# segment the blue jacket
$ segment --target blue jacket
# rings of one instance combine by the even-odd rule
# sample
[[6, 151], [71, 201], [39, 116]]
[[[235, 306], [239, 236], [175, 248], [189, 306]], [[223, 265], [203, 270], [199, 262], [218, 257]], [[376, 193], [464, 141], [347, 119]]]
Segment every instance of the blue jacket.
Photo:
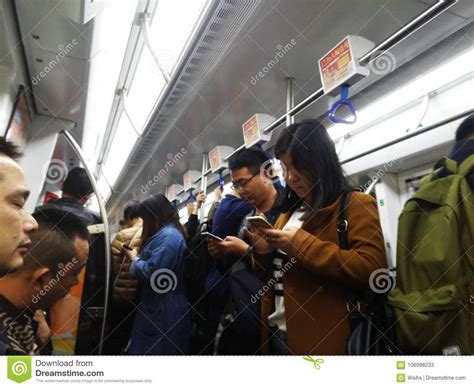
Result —
[[184, 278], [184, 266], [186, 251], [186, 245], [185, 238], [175, 225], [168, 224], [161, 228], [150, 240], [141, 251], [138, 259], [132, 264], [130, 271], [140, 281], [141, 293], [141, 302], [137, 309], [131, 336], [130, 354], [137, 355], [182, 355], [188, 353], [189, 339], [191, 329], [187, 299], [185, 295]]

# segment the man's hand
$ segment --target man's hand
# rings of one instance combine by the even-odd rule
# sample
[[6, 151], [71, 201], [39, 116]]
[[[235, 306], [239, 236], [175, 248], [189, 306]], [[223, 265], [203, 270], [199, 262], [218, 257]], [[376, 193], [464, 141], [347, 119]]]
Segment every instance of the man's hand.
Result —
[[249, 247], [249, 246], [246, 242], [239, 238], [234, 236], [227, 236], [224, 241], [217, 243], [225, 254], [239, 257], [239, 258], [245, 255]]

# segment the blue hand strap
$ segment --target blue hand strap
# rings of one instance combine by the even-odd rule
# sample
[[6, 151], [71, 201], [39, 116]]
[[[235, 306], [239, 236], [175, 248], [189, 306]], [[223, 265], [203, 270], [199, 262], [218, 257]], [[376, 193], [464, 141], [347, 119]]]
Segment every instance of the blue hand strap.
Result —
[[192, 201], [192, 202], [196, 201], [196, 197], [193, 194], [193, 189], [190, 189], [188, 190], [189, 196], [185, 202], [185, 204], [187, 204]]
[[218, 184], [221, 191], [222, 192], [223, 192], [224, 186], [224, 180], [222, 174], [222, 170], [219, 170], [218, 175]]
[[[349, 89], [349, 85], [344, 83], [341, 87], [341, 92], [340, 97], [331, 107], [328, 114], [329, 119], [334, 123], [350, 124], [354, 124], [357, 120], [357, 115], [356, 110], [352, 102], [348, 99]], [[347, 106], [351, 113], [352, 117], [346, 120], [335, 116], [337, 109], [343, 105]]]

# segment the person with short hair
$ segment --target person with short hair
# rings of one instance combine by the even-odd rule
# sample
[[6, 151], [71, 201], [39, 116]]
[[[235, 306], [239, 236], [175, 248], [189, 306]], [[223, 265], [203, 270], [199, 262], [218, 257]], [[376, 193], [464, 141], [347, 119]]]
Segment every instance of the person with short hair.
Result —
[[122, 251], [122, 245], [125, 244], [133, 248], [138, 248], [140, 244], [143, 221], [139, 216], [140, 201], [130, 201], [124, 209], [123, 218], [127, 227], [118, 232], [112, 243], [112, 261], [113, 265], [112, 296], [108, 316], [108, 333], [105, 348], [106, 353], [111, 355], [124, 353], [129, 340], [135, 314], [136, 307], [139, 302], [139, 298], [137, 294], [137, 279], [130, 274], [131, 261], [127, 260]]
[[31, 247], [31, 242], [28, 235], [38, 227], [35, 219], [25, 210], [25, 205], [29, 195], [29, 191], [26, 184], [24, 174], [16, 160], [22, 155], [14, 145], [3, 137], [0, 137], [0, 277], [21, 267], [25, 255]]
[[[214, 352], [218, 354], [256, 354], [260, 347], [259, 315], [260, 311], [260, 302], [253, 303], [251, 298], [263, 285], [252, 270], [249, 251], [251, 247], [250, 243], [244, 235], [244, 230], [247, 226], [246, 216], [253, 216], [260, 215], [265, 217], [272, 225], [281, 213], [274, 207], [279, 196], [277, 188], [279, 184], [274, 182], [265, 175], [272, 162], [269, 156], [258, 145], [250, 148], [245, 148], [232, 155], [228, 162], [233, 190], [238, 194], [234, 197], [228, 196], [220, 207], [222, 211], [216, 217], [216, 233], [222, 233], [222, 225], [226, 225], [224, 230], [237, 232], [224, 236], [224, 241], [208, 240], [209, 253], [216, 258], [218, 268], [221, 273], [220, 277], [214, 272], [213, 279], [209, 279], [209, 293], [217, 296], [217, 288], [221, 289], [221, 296], [212, 302], [223, 310], [219, 324], [214, 345]], [[225, 321], [225, 317], [232, 317], [232, 325], [228, 325]], [[246, 205], [251, 204], [251, 210], [245, 214]], [[224, 215], [224, 220], [218, 219]]]
[[[106, 273], [104, 233], [97, 233], [92, 235], [90, 247], [90, 256], [85, 269], [85, 275], [81, 280], [81, 284], [77, 285], [72, 293], [82, 293], [80, 307], [74, 302], [74, 306], [68, 307], [72, 310], [75, 305], [80, 314], [75, 353], [79, 355], [87, 355], [96, 350], [100, 339], [101, 325], [100, 319], [93, 317], [94, 313], [99, 313], [104, 306], [105, 284]], [[93, 188], [85, 169], [81, 167], [75, 167], [69, 171], [67, 176], [62, 185], [62, 198], [51, 199], [48, 203], [37, 208], [37, 210], [49, 208], [60, 208], [80, 217], [87, 226], [102, 224], [101, 216], [85, 206], [93, 194]]]
[[[474, 154], [474, 114], [472, 114], [463, 120], [457, 129], [455, 135], [455, 144], [449, 158], [457, 162], [458, 166], [462, 164], [467, 158]], [[473, 171], [466, 177], [472, 190], [474, 190], [474, 171]], [[446, 171], [444, 168], [440, 173], [440, 177], [446, 176]]]
[[31, 232], [32, 248], [25, 256], [23, 265], [21, 269], [0, 279], [0, 354], [15, 354], [36, 355], [42, 353], [42, 348], [49, 342], [48, 327], [43, 312], [67, 295], [72, 287], [77, 284], [80, 271], [85, 266], [89, 248], [87, 228], [78, 217], [59, 209], [47, 209], [33, 214], [39, 225], [37, 230]]

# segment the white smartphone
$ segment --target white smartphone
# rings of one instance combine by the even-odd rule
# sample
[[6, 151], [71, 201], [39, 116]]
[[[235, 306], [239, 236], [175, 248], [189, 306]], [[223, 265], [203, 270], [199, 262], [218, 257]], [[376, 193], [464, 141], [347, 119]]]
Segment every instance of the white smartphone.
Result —
[[223, 239], [211, 233], [207, 232], [202, 232], [201, 234], [208, 237], [209, 238], [219, 241], [224, 241]]
[[252, 216], [246, 218], [247, 221], [252, 227], [257, 228], [269, 229], [273, 229], [273, 227], [264, 217], [260, 216]]

